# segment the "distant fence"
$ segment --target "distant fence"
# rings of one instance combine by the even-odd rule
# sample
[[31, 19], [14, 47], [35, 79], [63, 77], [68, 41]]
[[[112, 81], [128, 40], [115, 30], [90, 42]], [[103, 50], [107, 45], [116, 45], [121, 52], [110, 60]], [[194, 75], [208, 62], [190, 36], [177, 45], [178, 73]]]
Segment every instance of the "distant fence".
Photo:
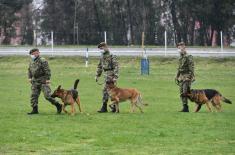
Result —
[[[118, 48], [114, 48], [110, 48], [111, 53], [112, 53], [119, 56], [138, 56], [142, 57], [145, 53], [147, 57], [148, 56], [179, 56], [179, 54], [176, 49], [177, 48], [144, 48], [146, 49], [138, 48], [124, 47]], [[40, 51], [42, 55], [66, 56], [81, 56], [85, 57], [94, 56], [100, 56], [100, 53], [97, 48], [89, 48], [83, 47], [85, 48], [65, 47], [53, 47], [53, 49], [49, 47], [39, 47]], [[221, 48], [187, 48], [188, 53], [192, 54], [193, 56], [208, 57], [234, 57], [235, 55], [235, 49], [231, 48], [226, 48], [221, 52]], [[8, 55], [28, 55], [29, 50], [33, 47], [1, 47], [0, 45], [0, 54], [1, 56]]]
[[[164, 36], [163, 34], [164, 39], [163, 40], [165, 41], [158, 45], [164, 46], [164, 52], [165, 56], [168, 51], [168, 45], [175, 46], [175, 42], [174, 37], [170, 37], [166, 36], [168, 35], [167, 31], [164, 31]], [[51, 50], [53, 51], [54, 49], [54, 45], [58, 43], [55, 43], [54, 40], [54, 33], [52, 30], [47, 36], [47, 41], [43, 41], [47, 43], [46, 44], [51, 46]], [[109, 44], [110, 39], [108, 39], [108, 34], [105, 30], [103, 33], [98, 33], [100, 38], [100, 41], [103, 41]], [[221, 30], [220, 35], [220, 52], [223, 52], [224, 48], [223, 32]], [[142, 32], [141, 42], [138, 44], [141, 45], [143, 48], [145, 44], [145, 34], [146, 33]], [[34, 36], [34, 44], [37, 46], [40, 39], [39, 37], [38, 39], [35, 31]], [[78, 38], [78, 33], [76, 38], [77, 40], [74, 42], [78, 45], [79, 43]], [[41, 44], [40, 42], [39, 46]], [[219, 51], [217, 50], [216, 50], [217, 52]], [[127, 45], [129, 45], [128, 43]]]

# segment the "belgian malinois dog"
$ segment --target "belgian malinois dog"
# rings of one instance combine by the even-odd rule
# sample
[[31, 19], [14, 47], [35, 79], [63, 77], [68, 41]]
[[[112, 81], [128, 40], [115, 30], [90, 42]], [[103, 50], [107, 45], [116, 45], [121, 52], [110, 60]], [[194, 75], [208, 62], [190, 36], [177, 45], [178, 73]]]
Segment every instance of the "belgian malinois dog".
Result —
[[195, 112], [198, 112], [203, 104], [206, 104], [207, 107], [210, 112], [212, 112], [212, 110], [209, 103], [211, 102], [214, 107], [215, 107], [217, 111], [221, 111], [221, 101], [226, 102], [224, 103], [232, 104], [232, 102], [228, 99], [221, 95], [217, 90], [211, 89], [191, 89], [189, 93], [186, 94], [186, 95], [191, 101], [196, 103], [197, 106], [196, 107]]
[[141, 112], [143, 113], [142, 107], [143, 105], [147, 106], [149, 104], [144, 104], [142, 101], [141, 95], [139, 91], [137, 89], [131, 88], [119, 88], [115, 85], [114, 81], [110, 80], [106, 82], [107, 86], [108, 93], [111, 99], [112, 103], [112, 105], [115, 105], [116, 109], [116, 113], [119, 113], [119, 103], [124, 101], [129, 100], [131, 101], [131, 105], [130, 112], [134, 112], [136, 107], [138, 107]]
[[51, 96], [52, 97], [54, 98], [57, 97], [61, 99], [63, 103], [62, 106], [62, 110], [66, 113], [68, 113], [65, 108], [67, 105], [71, 105], [71, 113], [69, 114], [74, 115], [75, 113], [75, 102], [76, 102], [79, 108], [79, 111], [82, 112], [80, 103], [80, 99], [77, 89], [76, 91], [77, 87], [78, 83], [79, 83], [79, 79], [77, 79], [74, 84], [74, 85], [73, 89], [69, 90], [62, 89], [60, 84], [56, 90], [55, 90]]

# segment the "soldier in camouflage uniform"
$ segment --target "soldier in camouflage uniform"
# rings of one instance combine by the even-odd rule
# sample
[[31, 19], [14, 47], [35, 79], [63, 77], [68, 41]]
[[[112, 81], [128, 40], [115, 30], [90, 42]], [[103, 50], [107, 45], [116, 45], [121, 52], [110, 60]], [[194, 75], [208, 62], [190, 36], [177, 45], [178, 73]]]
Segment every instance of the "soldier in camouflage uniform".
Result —
[[55, 105], [57, 109], [57, 113], [61, 113], [62, 106], [55, 99], [51, 97], [51, 90], [49, 84], [50, 84], [50, 80], [51, 74], [50, 69], [48, 63], [44, 58], [40, 57], [40, 53], [38, 49], [31, 49], [29, 53], [32, 59], [32, 60], [29, 65], [28, 72], [28, 77], [29, 81], [31, 84], [31, 91], [32, 89], [31, 98], [31, 105], [33, 109], [32, 112], [28, 113], [29, 115], [34, 114], [38, 114], [38, 99], [41, 91], [41, 89], [43, 93], [46, 100], [47, 100], [52, 103], [51, 104]]
[[[112, 80], [116, 81], [118, 78], [119, 67], [118, 64], [117, 57], [111, 54], [106, 43], [105, 42], [101, 42], [98, 46], [102, 53], [102, 55], [100, 59], [99, 63], [97, 67], [96, 81], [97, 83], [98, 79], [101, 75], [104, 70], [105, 82], [105, 83], [110, 80]], [[103, 112], [107, 112], [107, 104], [109, 97], [106, 86], [106, 83], [103, 89], [103, 98], [102, 100], [103, 104], [101, 108], [98, 112], [103, 113]], [[115, 106], [110, 106], [110, 107], [112, 110], [112, 112], [115, 112]]]
[[183, 105], [183, 109], [179, 112], [189, 112], [188, 105], [188, 101], [186, 96], [185, 95], [186, 93], [190, 91], [191, 84], [194, 80], [195, 82], [194, 71], [194, 63], [192, 55], [188, 55], [185, 49], [185, 43], [181, 42], [177, 44], [177, 47], [180, 54], [178, 71], [175, 79], [177, 84], [180, 88], [180, 97]]

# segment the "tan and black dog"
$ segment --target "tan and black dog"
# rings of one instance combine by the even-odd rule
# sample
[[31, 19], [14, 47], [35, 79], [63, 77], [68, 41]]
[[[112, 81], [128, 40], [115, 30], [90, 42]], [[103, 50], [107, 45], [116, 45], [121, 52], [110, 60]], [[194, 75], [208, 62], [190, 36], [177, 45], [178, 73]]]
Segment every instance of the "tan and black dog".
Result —
[[78, 83], [79, 83], [79, 79], [77, 79], [74, 84], [74, 88], [70, 90], [66, 90], [61, 88], [61, 86], [60, 84], [56, 90], [55, 90], [51, 96], [52, 97], [54, 98], [57, 97], [61, 99], [63, 103], [62, 106], [63, 111], [66, 113], [68, 113], [65, 108], [67, 105], [71, 105], [71, 115], [74, 115], [75, 113], [75, 102], [76, 102], [79, 108], [79, 111], [82, 112], [80, 103], [80, 99], [77, 89], [76, 91], [77, 87]]
[[217, 90], [211, 89], [191, 89], [189, 93], [186, 94], [186, 95], [191, 101], [196, 103], [197, 105], [195, 111], [196, 112], [198, 112], [203, 104], [206, 104], [207, 107], [210, 112], [212, 112], [212, 110], [209, 103], [211, 102], [211, 104], [215, 107], [217, 111], [221, 111], [221, 101], [226, 102], [224, 103], [232, 104], [232, 102], [228, 99], [221, 95]]
[[131, 102], [131, 106], [130, 111], [133, 112], [135, 111], [135, 107], [138, 107], [141, 112], [143, 113], [142, 107], [143, 105], [147, 106], [147, 104], [144, 104], [142, 101], [141, 95], [139, 91], [137, 89], [131, 88], [119, 88], [115, 85], [114, 81], [111, 80], [106, 82], [107, 86], [108, 93], [111, 99], [112, 103], [112, 105], [115, 105], [116, 109], [116, 113], [119, 113], [119, 103], [128, 100], [132, 101]]

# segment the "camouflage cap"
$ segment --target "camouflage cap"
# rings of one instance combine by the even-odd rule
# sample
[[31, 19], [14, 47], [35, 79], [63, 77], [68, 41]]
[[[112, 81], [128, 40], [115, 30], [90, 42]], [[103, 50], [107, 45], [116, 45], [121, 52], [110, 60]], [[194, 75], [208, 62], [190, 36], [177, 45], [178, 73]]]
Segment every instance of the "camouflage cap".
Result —
[[29, 53], [30, 54], [31, 54], [36, 51], [40, 51], [38, 50], [40, 49], [34, 48], [30, 50]]
[[180, 42], [178, 43], [177, 43], [176, 47], [181, 46], [185, 46], [185, 43], [184, 42]]
[[100, 44], [99, 42], [98, 48], [102, 47], [107, 46], [107, 43], [103, 42], [101, 42]]

